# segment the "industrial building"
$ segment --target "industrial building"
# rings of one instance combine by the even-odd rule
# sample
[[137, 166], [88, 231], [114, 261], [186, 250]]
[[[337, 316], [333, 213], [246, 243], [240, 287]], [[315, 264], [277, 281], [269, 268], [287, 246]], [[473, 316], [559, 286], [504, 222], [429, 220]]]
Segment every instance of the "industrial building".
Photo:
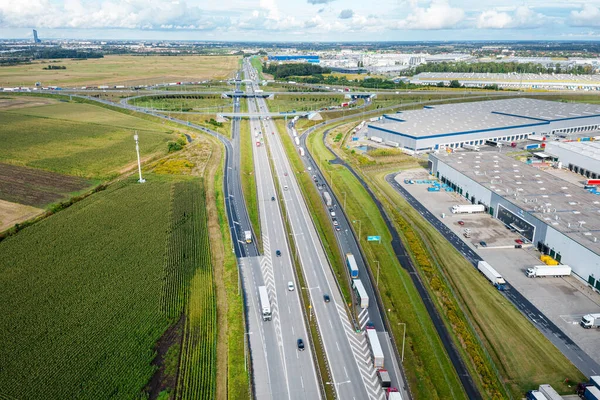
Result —
[[526, 139], [532, 135], [557, 134], [561, 132], [578, 133], [592, 133], [600, 130], [600, 106], [592, 104], [567, 103], [521, 98], [427, 106], [420, 110], [413, 110], [384, 115], [378, 120], [369, 124], [368, 136], [389, 145], [416, 152], [423, 152], [445, 148], [458, 148], [466, 145], [482, 145], [489, 140], [497, 142], [512, 142]]
[[268, 58], [271, 61], [299, 61], [313, 63], [319, 63], [320, 59], [319, 55], [311, 55], [297, 54], [292, 55], [269, 55]]
[[557, 158], [563, 167], [590, 179], [596, 179], [600, 178], [600, 143], [595, 141], [580, 141], [578, 142], [548, 142], [546, 146], [545, 152]]
[[433, 153], [429, 155], [429, 167], [432, 174], [451, 187], [461, 196], [473, 204], [483, 204], [489, 213], [530, 242], [541, 252], [549, 255], [557, 261], [572, 267], [574, 273], [600, 291], [600, 243], [597, 239], [600, 235], [600, 197], [587, 191], [581, 186], [566, 181], [530, 165], [515, 160], [499, 152], [471, 152], [449, 153], [444, 152], [437, 154]]

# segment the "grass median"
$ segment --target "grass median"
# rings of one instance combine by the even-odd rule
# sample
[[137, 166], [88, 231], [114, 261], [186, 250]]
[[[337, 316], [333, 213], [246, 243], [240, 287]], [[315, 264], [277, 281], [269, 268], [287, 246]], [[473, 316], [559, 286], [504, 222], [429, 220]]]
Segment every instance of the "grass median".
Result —
[[252, 146], [254, 145], [254, 141], [250, 131], [250, 121], [243, 118], [240, 122], [240, 134], [241, 160], [240, 169], [242, 188], [250, 220], [253, 227], [259, 249], [262, 251], [262, 239], [258, 205], [257, 190]]

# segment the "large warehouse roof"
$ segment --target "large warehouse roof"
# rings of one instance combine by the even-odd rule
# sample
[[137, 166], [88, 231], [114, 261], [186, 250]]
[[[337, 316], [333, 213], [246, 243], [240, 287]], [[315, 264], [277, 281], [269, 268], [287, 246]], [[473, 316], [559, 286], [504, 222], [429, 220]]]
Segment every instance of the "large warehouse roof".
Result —
[[595, 160], [600, 160], [600, 143], [596, 142], [584, 141], [586, 142], [549, 142], [548, 147], [548, 151], [551, 152], [551, 148], [555, 147], [570, 151], [579, 156], [585, 156], [591, 158]]
[[549, 173], [515, 160], [498, 152], [472, 152], [434, 155], [441, 161], [500, 196], [557, 230], [600, 255], [600, 241], [594, 242], [594, 237], [600, 237], [600, 196], [589, 193], [582, 187], [561, 179]]
[[600, 116], [600, 106], [589, 104], [567, 103], [521, 98], [494, 100], [479, 102], [459, 103], [436, 106], [428, 106], [421, 110], [415, 110], [385, 115], [383, 119], [368, 126], [392, 133], [415, 138], [424, 138], [516, 128], [523, 128], [546, 125], [551, 121]]

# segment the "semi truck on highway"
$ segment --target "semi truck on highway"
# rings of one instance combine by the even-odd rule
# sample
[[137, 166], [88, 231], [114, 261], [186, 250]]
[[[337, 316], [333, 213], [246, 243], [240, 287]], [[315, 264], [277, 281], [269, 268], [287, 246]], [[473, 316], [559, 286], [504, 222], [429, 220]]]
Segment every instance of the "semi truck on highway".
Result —
[[582, 316], [580, 323], [581, 326], [586, 329], [595, 328], [600, 328], [600, 313], [595, 313], [593, 314], [589, 314]]
[[375, 328], [367, 327], [365, 331], [366, 331], [368, 342], [370, 346], [373, 358], [373, 364], [375, 369], [380, 369], [384, 367], [384, 356], [381, 345], [376, 332]]
[[244, 234], [246, 243], [251, 243], [252, 241], [252, 235], [251, 231], [244, 231]]
[[569, 276], [571, 273], [571, 267], [564, 265], [551, 266], [545, 265], [540, 265], [531, 267], [526, 270], [526, 276], [530, 278], [541, 277], [560, 277]]
[[586, 387], [584, 392], [583, 397], [586, 400], [600, 400], [600, 389], [594, 386], [588, 386], [590, 387]]
[[490, 264], [485, 261], [479, 261], [477, 267], [480, 272], [500, 291], [504, 290], [506, 282], [502, 277]]
[[369, 304], [369, 298], [364, 287], [361, 280], [359, 279], [353, 279], [352, 282], [352, 286], [356, 294], [359, 306], [363, 309], [368, 308]]
[[467, 205], [454, 205], [451, 210], [453, 214], [474, 213], [481, 213], [485, 212], [485, 206], [480, 204], [469, 204]]
[[332, 206], [332, 199], [328, 192], [323, 192], [323, 194], [322, 195], [326, 205], [327, 206], [329, 207]]
[[265, 286], [261, 286], [257, 289], [259, 289], [259, 293], [260, 303], [262, 311], [262, 317], [264, 321], [266, 321], [271, 320], [272, 316], [271, 315], [271, 308], [269, 299], [267, 289]]
[[346, 253], [346, 264], [349, 271], [350, 275], [352, 279], [358, 278], [359, 272], [355, 259], [352, 253]]

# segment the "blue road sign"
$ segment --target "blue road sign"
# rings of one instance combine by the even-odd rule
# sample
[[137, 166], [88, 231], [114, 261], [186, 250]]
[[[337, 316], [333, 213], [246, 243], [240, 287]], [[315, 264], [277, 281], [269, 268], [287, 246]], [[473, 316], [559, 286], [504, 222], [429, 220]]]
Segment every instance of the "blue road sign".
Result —
[[381, 237], [379, 236], [368, 236], [367, 239], [369, 241], [381, 241]]

